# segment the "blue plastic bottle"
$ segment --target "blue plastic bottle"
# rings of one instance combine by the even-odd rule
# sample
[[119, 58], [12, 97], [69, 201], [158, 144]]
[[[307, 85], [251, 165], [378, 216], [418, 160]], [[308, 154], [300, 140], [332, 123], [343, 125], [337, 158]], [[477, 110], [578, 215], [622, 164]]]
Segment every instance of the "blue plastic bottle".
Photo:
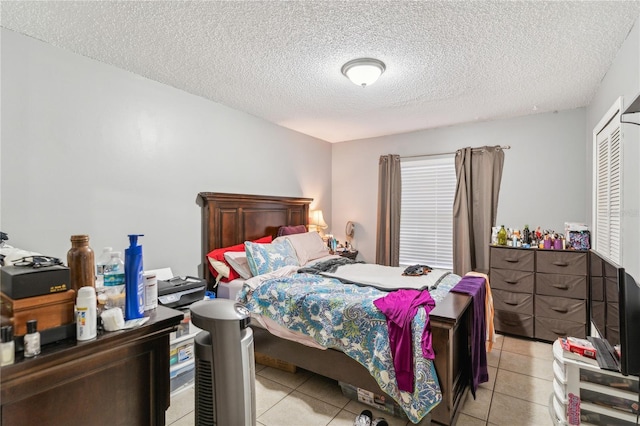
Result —
[[137, 239], [143, 234], [129, 234], [130, 246], [125, 251], [125, 284], [126, 288], [125, 305], [125, 319], [130, 320], [144, 317], [144, 292], [143, 269], [143, 261], [142, 246], [137, 244]]

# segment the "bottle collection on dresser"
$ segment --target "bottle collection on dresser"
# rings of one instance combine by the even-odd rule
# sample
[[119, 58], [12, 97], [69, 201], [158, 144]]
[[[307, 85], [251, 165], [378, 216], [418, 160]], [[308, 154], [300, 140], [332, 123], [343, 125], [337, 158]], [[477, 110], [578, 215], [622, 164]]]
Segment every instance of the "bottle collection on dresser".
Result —
[[[38, 255], [23, 257], [0, 269], [2, 275], [1, 302], [3, 320], [0, 336], [0, 365], [5, 366], [29, 358], [37, 357], [46, 345], [64, 339], [75, 339], [79, 342], [95, 339], [101, 331], [113, 331], [145, 322], [144, 312], [156, 309], [158, 303], [156, 275], [143, 273], [143, 251], [137, 240], [142, 234], [129, 234], [129, 246], [124, 251], [124, 262], [119, 251], [113, 251], [112, 247], [105, 247], [97, 260], [90, 245], [89, 235], [83, 234], [70, 236], [71, 247], [67, 253], [67, 267], [58, 258]], [[102, 328], [98, 329], [99, 317], [103, 319]]]
[[579, 250], [590, 250], [590, 233], [588, 227], [584, 224], [572, 222], [565, 222], [564, 234], [551, 229], [543, 229], [539, 226], [532, 230], [526, 223], [522, 229], [514, 228], [507, 228], [503, 225], [492, 228], [491, 244], [497, 246], [517, 247], [526, 248], [535, 248], [551, 250], [564, 250], [568, 249]]
[[503, 333], [549, 341], [553, 341], [559, 337], [572, 336], [584, 339], [589, 333], [589, 262], [590, 234], [586, 225], [567, 221], [563, 233], [539, 227], [531, 230], [527, 224], [521, 229], [507, 228], [503, 225], [492, 228], [489, 265], [489, 272], [494, 300], [495, 314], [494, 320], [496, 330]]

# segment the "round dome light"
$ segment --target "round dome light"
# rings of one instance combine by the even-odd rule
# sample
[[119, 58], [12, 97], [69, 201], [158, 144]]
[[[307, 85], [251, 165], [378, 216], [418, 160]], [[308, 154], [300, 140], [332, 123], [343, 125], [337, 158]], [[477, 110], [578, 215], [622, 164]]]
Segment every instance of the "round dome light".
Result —
[[365, 87], [374, 83], [386, 69], [385, 64], [380, 60], [369, 58], [358, 58], [350, 61], [343, 65], [341, 71], [351, 82], [364, 88]]

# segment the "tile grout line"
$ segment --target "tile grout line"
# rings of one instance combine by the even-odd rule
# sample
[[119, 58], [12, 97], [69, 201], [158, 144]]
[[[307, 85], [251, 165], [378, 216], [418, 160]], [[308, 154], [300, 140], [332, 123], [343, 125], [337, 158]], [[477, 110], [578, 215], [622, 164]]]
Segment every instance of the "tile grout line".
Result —
[[[547, 405], [539, 403], [501, 392], [496, 390], [496, 381], [494, 383], [494, 387], [491, 396], [491, 400], [489, 408], [489, 414], [485, 423], [485, 426], [489, 426], [489, 418], [491, 411], [491, 406], [493, 402], [494, 397], [496, 393], [518, 399], [527, 403], [547, 408]], [[518, 374], [536, 379], [547, 381], [552, 384], [552, 381], [542, 378], [509, 370], [505, 369], [501, 370], [511, 373]], [[537, 357], [510, 351], [506, 350], [507, 353], [525, 356], [530, 359], [537, 359], [547, 361], [546, 358], [541, 358]], [[497, 382], [497, 374], [501, 371], [500, 367], [502, 360], [502, 354], [504, 350], [504, 347], [501, 348], [500, 356], [496, 373], [496, 380]]]
[[[500, 355], [498, 358], [496, 367], [496, 376], [493, 382], [486, 421], [467, 414], [468, 416], [483, 422], [484, 426], [494, 425], [490, 421], [490, 416], [493, 402], [496, 393], [507, 396], [513, 397], [527, 403], [534, 404], [541, 407], [546, 407], [546, 405], [501, 392], [496, 390], [497, 377], [500, 371], [516, 374], [552, 383], [553, 382], [544, 378], [509, 370], [502, 367], [502, 359], [503, 351], [513, 355], [523, 356], [531, 360], [549, 361], [546, 358], [534, 356], [527, 354], [505, 350], [503, 341], [499, 351]], [[278, 404], [294, 394], [294, 392], [298, 392], [309, 397], [315, 397], [307, 392], [300, 390], [301, 387], [312, 379], [312, 376], [307, 377], [303, 382], [292, 388], [276, 380], [260, 374], [264, 368], [256, 372], [256, 376], [259, 376], [267, 380], [272, 381], [288, 388], [289, 392], [273, 404], [260, 415], [261, 417], [273, 409]], [[339, 411], [329, 421], [326, 425], [338, 419], [342, 412], [354, 414], [346, 408], [350, 402], [348, 401], [342, 406], [337, 405], [324, 401], [325, 404], [335, 407]], [[176, 424], [195, 411], [192, 410], [172, 422], [169, 426]], [[494, 351], [499, 349], [494, 347]]]
[[[290, 389], [288, 393], [280, 399], [278, 400], [258, 416], [256, 412], [256, 421], [258, 421], [260, 417], [264, 416], [267, 413], [275, 407], [275, 406], [283, 401], [292, 394], [295, 390], [295, 388], [288, 388]], [[289, 387], [285, 385], [284, 385], [267, 378], [267, 379], [286, 387]]]
[[[488, 426], [491, 412], [491, 409], [495, 392], [496, 385], [497, 381], [497, 377], [500, 370], [500, 365], [502, 358], [502, 345], [500, 349], [500, 354], [496, 368], [496, 376], [494, 379], [491, 395], [491, 398], [489, 404], [489, 408], [487, 414], [487, 418], [485, 422], [485, 426]], [[504, 345], [504, 340], [503, 343]]]

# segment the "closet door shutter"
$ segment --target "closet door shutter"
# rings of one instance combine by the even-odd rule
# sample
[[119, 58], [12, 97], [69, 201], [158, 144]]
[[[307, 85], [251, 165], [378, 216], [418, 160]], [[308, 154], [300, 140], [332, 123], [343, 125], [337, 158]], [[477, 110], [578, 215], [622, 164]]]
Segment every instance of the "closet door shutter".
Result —
[[621, 240], [622, 184], [621, 180], [622, 172], [620, 109], [614, 106], [600, 123], [606, 123], [595, 129], [595, 154], [594, 158], [595, 170], [594, 194], [595, 210], [594, 249], [614, 262], [621, 264]]

